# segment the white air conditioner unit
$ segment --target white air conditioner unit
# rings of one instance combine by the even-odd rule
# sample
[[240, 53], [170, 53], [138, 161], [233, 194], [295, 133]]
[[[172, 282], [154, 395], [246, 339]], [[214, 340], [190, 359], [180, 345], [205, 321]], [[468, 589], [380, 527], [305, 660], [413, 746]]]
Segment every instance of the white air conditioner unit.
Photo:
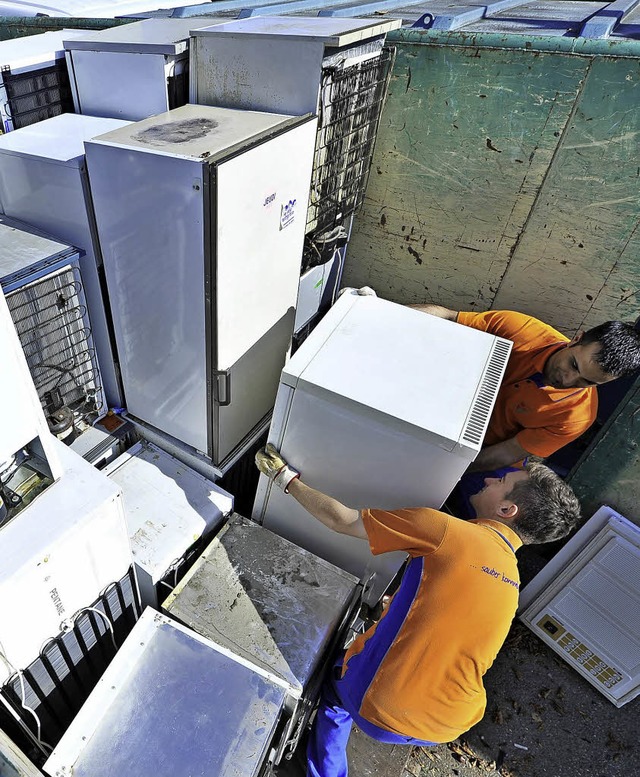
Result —
[[[342, 295], [286, 365], [282, 373], [269, 438], [311, 486], [320, 489], [353, 508], [440, 507], [480, 449], [511, 349], [509, 341], [375, 297], [359, 296], [355, 293]], [[252, 517], [275, 532], [362, 579], [375, 574], [365, 598], [372, 603], [378, 601], [406, 556], [398, 553], [373, 556], [366, 542], [330, 531], [312, 517], [298, 503], [261, 474]]]
[[521, 618], [526, 625], [615, 705], [619, 708], [640, 694], [640, 543], [640, 528], [605, 505], [594, 515], [522, 592]]

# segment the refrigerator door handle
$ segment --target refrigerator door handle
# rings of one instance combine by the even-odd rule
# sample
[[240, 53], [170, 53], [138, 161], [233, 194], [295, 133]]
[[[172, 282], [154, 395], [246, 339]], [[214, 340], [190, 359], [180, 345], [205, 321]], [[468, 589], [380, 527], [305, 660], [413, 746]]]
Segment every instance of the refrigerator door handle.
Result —
[[218, 406], [227, 406], [231, 404], [231, 374], [230, 370], [213, 371], [214, 381], [214, 391], [215, 401]]

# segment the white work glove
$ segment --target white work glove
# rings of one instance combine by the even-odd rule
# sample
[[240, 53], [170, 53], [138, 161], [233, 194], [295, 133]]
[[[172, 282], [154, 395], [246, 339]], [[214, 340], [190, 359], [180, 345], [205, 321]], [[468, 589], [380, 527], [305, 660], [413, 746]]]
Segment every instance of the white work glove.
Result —
[[289, 485], [294, 479], [298, 478], [300, 473], [290, 467], [277, 450], [270, 442], [265, 447], [261, 449], [256, 453], [255, 460], [256, 465], [260, 472], [267, 476], [274, 484], [287, 493]]
[[367, 286], [365, 286], [358, 289], [355, 289], [351, 287], [345, 287], [339, 291], [338, 298], [347, 292], [354, 293], [359, 296], [368, 296], [377, 297], [376, 291], [371, 288]]

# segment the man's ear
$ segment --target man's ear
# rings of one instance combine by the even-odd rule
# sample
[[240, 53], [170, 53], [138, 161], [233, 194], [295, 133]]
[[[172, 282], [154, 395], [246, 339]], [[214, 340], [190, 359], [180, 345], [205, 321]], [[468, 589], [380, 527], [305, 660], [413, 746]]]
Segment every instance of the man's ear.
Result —
[[519, 510], [518, 506], [513, 502], [506, 500], [502, 500], [497, 509], [498, 514], [502, 520], [513, 520], [517, 515]]
[[578, 330], [574, 336], [571, 340], [567, 345], [567, 347], [578, 345], [582, 339], [584, 335], [584, 330]]

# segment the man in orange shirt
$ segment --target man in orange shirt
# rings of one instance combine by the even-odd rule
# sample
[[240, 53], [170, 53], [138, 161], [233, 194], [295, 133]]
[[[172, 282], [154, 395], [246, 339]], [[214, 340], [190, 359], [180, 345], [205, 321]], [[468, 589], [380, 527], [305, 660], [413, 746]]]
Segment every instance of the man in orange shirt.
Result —
[[484, 714], [486, 699], [482, 679], [504, 642], [517, 607], [519, 582], [515, 552], [522, 544], [545, 542], [563, 537], [575, 527], [581, 514], [578, 502], [570, 488], [548, 468], [536, 462], [501, 479], [487, 479], [484, 489], [472, 499], [479, 518], [468, 523], [430, 508], [356, 511], [303, 483], [274, 447], [269, 445], [256, 454], [257, 468], [329, 529], [368, 541], [374, 554], [402, 549], [410, 556], [401, 584], [379, 622], [355, 640], [326, 681], [307, 751], [307, 777], [346, 777], [348, 770], [346, 747], [353, 721], [375, 740], [390, 743], [431, 745], [452, 740], [478, 722]]
[[530, 455], [547, 457], [579, 436], [591, 426], [596, 417], [598, 400], [596, 386], [631, 373], [640, 368], [640, 335], [631, 325], [618, 321], [610, 321], [585, 332], [579, 331], [571, 340], [550, 326], [532, 317], [512, 311], [489, 311], [481, 313], [458, 312], [438, 305], [424, 304], [410, 307], [512, 340], [513, 347], [481, 451], [471, 467], [470, 471], [488, 471], [511, 465]]

